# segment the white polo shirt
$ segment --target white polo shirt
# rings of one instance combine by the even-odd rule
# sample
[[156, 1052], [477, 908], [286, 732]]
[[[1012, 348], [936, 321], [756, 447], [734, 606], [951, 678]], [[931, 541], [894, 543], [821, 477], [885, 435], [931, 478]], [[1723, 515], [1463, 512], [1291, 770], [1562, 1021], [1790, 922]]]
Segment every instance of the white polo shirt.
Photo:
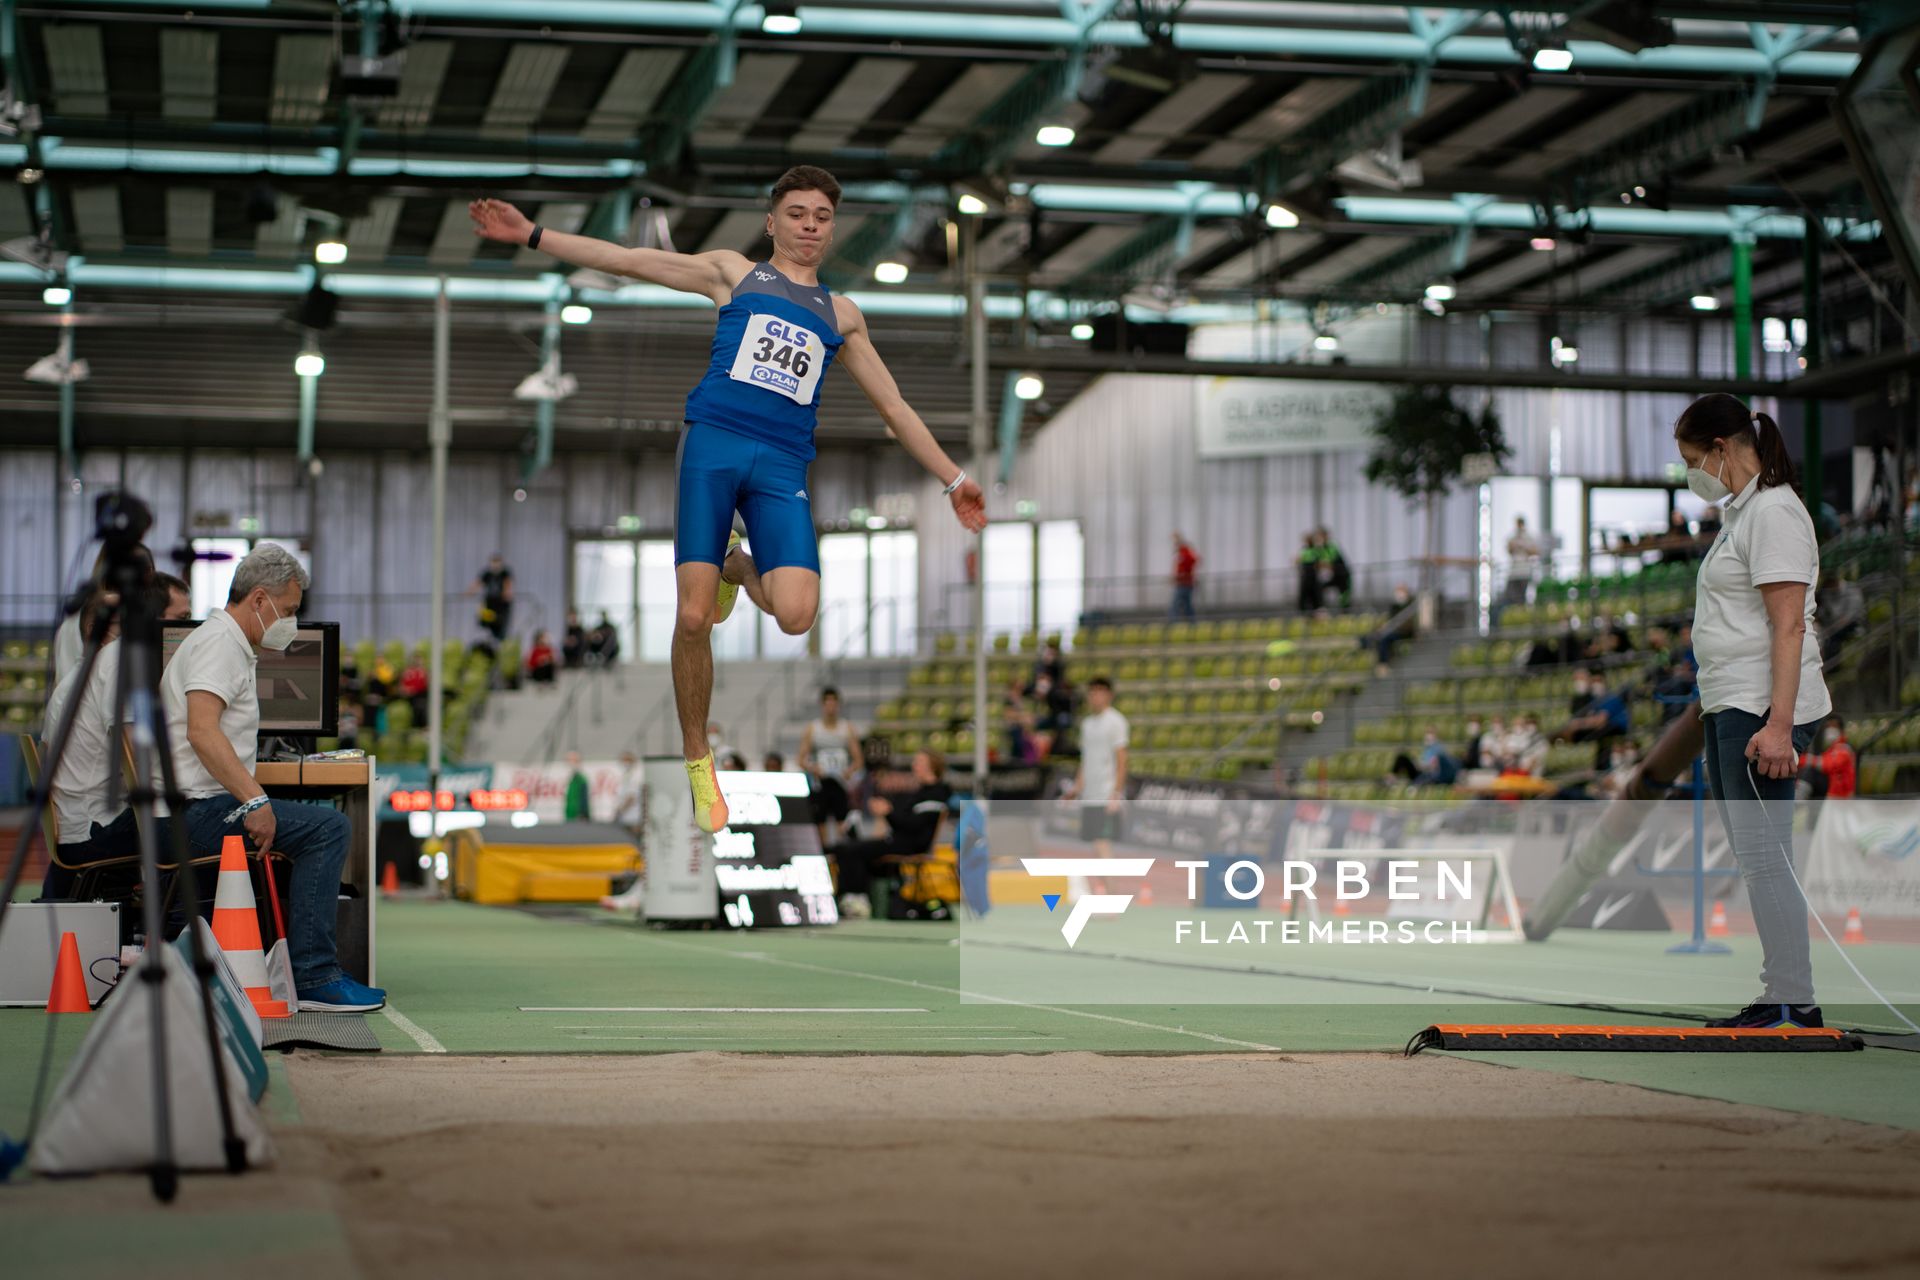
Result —
[[1081, 788], [1079, 799], [1084, 806], [1105, 805], [1112, 797], [1117, 779], [1116, 751], [1129, 745], [1130, 726], [1124, 715], [1111, 705], [1105, 712], [1085, 717], [1078, 726], [1081, 742]]
[[1833, 705], [1823, 677], [1818, 635], [1814, 620], [1819, 554], [1813, 521], [1791, 486], [1758, 487], [1758, 477], [1724, 506], [1723, 528], [1699, 567], [1693, 636], [1702, 712], [1736, 709], [1763, 716], [1770, 708], [1772, 683], [1771, 631], [1760, 587], [1769, 583], [1796, 582], [1806, 585], [1800, 678], [1792, 724], [1804, 724], [1827, 716]]
[[255, 772], [259, 715], [256, 676], [257, 655], [239, 625], [223, 607], [215, 611], [182, 642], [165, 669], [160, 685], [180, 791], [191, 800], [223, 795], [227, 790], [212, 775], [189, 742], [187, 728], [187, 694], [196, 690], [213, 693], [225, 702], [219, 726], [248, 774]]
[[[59, 841], [64, 845], [78, 844], [91, 838], [93, 824], [107, 825], [120, 811], [109, 807], [113, 773], [119, 757], [113, 722], [113, 709], [117, 678], [118, 652], [116, 639], [101, 649], [87, 685], [80, 695], [80, 703], [56, 777], [51, 780], [52, 801], [58, 822]], [[77, 666], [60, 681], [47, 703], [45, 726], [48, 743], [80, 684]]]
[[55, 681], [61, 681], [72, 671], [78, 667], [83, 656], [85, 639], [82, 635], [79, 614], [66, 616], [57, 629], [53, 646]]

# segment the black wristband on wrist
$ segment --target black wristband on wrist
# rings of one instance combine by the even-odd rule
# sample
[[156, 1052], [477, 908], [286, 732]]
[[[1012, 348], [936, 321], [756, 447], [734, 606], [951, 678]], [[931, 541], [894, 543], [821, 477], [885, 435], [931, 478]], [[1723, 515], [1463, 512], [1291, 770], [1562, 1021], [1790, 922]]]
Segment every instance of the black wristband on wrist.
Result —
[[542, 226], [536, 224], [531, 231], [527, 244], [530, 249], [537, 249], [544, 230]]

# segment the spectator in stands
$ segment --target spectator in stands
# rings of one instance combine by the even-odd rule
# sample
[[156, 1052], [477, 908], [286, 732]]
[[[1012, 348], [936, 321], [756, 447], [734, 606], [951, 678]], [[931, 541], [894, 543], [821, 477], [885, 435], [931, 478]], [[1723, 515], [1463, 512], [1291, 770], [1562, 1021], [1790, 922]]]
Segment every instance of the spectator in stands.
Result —
[[590, 806], [590, 785], [582, 766], [582, 758], [578, 752], [569, 752], [565, 758], [569, 772], [564, 801], [564, 820], [570, 822], [583, 822], [589, 820]]
[[1023, 693], [1030, 702], [1033, 711], [1032, 728], [1038, 758], [1044, 758], [1051, 753], [1053, 746], [1072, 729], [1074, 717], [1074, 697], [1070, 690], [1054, 681], [1050, 676], [1040, 675]]
[[1395, 646], [1402, 641], [1411, 640], [1417, 633], [1417, 613], [1412, 607], [1412, 593], [1404, 583], [1395, 586], [1389, 618], [1381, 630], [1370, 637], [1368, 642], [1375, 650], [1377, 662], [1376, 675], [1384, 677], [1390, 673], [1390, 664]]
[[1320, 556], [1318, 536], [1314, 530], [1303, 534], [1302, 547], [1297, 559], [1299, 576], [1297, 600], [1297, 607], [1302, 614], [1317, 612], [1321, 607], [1323, 589], [1320, 577]]
[[1349, 604], [1352, 588], [1352, 574], [1351, 569], [1342, 552], [1325, 526], [1320, 526], [1315, 530], [1329, 574], [1325, 580], [1331, 592], [1331, 597], [1323, 592], [1322, 607], [1331, 606], [1345, 608]]
[[733, 750], [726, 753], [720, 760], [719, 766], [722, 770], [730, 772], [746, 772], [750, 770], [745, 756], [737, 750]]
[[552, 688], [555, 682], [556, 660], [549, 633], [543, 630], [536, 632], [526, 660], [528, 679], [534, 683]]
[[264, 541], [236, 566], [226, 607], [215, 611], [183, 641], [161, 676], [161, 698], [166, 711], [177, 783], [189, 803], [183, 815], [195, 854], [218, 855], [225, 836], [242, 834], [255, 851], [275, 850], [293, 859], [288, 940], [298, 999], [302, 1011], [366, 1012], [383, 1006], [386, 993], [351, 980], [339, 966], [334, 935], [340, 878], [352, 840], [346, 814], [325, 805], [269, 799], [254, 776], [260, 715], [255, 667], [258, 649], [285, 650], [297, 632], [297, 611], [311, 579], [289, 550]]
[[840, 718], [840, 696], [836, 687], [824, 687], [819, 694], [820, 715], [804, 729], [798, 760], [800, 769], [812, 779], [815, 823], [819, 826], [823, 844], [839, 838], [851, 807], [851, 796], [855, 783], [866, 767], [856, 726]]
[[765, 772], [785, 772], [785, 759], [779, 752], [768, 752], [763, 758], [761, 769]]
[[1393, 773], [1405, 778], [1416, 787], [1453, 785], [1459, 773], [1459, 764], [1440, 742], [1436, 727], [1429, 725], [1425, 730], [1418, 764], [1407, 753], [1401, 753], [1395, 760]]
[[409, 658], [400, 678], [399, 694], [411, 704], [415, 725], [424, 725], [427, 720], [427, 696], [430, 684], [430, 678], [424, 653], [416, 650]]
[[[109, 622], [106, 638], [85, 685], [81, 686], [78, 662], [56, 685], [46, 706], [43, 737], [49, 740], [75, 697], [79, 701], [57, 774], [46, 780], [58, 829], [58, 863], [49, 865], [40, 895], [44, 901], [65, 901], [71, 896], [75, 879], [68, 867], [133, 855], [138, 852], [133, 814], [124, 801], [116, 809], [108, 808], [121, 758], [119, 729], [114, 720], [119, 669], [119, 620]], [[154, 574], [141, 602], [149, 616], [182, 621], [191, 615], [187, 584], [167, 574]]]
[[1844, 720], [1836, 714], [1829, 717], [1816, 740], [1816, 750], [1802, 757], [1801, 767], [1811, 783], [1814, 796], [1829, 799], [1853, 798], [1857, 792], [1857, 762], [1855, 753], [1846, 740]]
[[1030, 684], [1043, 676], [1049, 679], [1054, 686], [1064, 686], [1066, 682], [1063, 658], [1058, 644], [1049, 639], [1042, 645], [1036, 659]]
[[562, 661], [567, 670], [582, 667], [587, 659], [588, 643], [587, 634], [577, 611], [570, 608], [567, 613], [562, 645]]
[[1486, 760], [1483, 748], [1485, 738], [1480, 720], [1476, 717], [1468, 720], [1466, 727], [1466, 741], [1461, 762], [1462, 770], [1473, 771], [1486, 767]]
[[1003, 698], [1001, 716], [1006, 745], [1007, 759], [1019, 763], [1032, 763], [1039, 758], [1033, 739], [1035, 719], [1020, 681], [1016, 680], [1011, 682]]
[[1508, 604], [1525, 604], [1538, 565], [1540, 554], [1539, 544], [1528, 529], [1524, 516], [1516, 516], [1514, 531], [1507, 541], [1506, 549], [1509, 562], [1504, 601]]
[[884, 829], [867, 838], [840, 843], [827, 850], [838, 868], [841, 914], [854, 919], [872, 914], [868, 897], [874, 873], [885, 860], [923, 855], [931, 850], [952, 794], [944, 779], [946, 764], [944, 755], [927, 749], [913, 756], [912, 777], [919, 785], [913, 793], [896, 801], [880, 795], [873, 798], [869, 807]]
[[1491, 717], [1480, 742], [1480, 767], [1493, 769], [1497, 771], [1504, 770], [1508, 760], [1509, 733], [1507, 724], [1502, 716], [1496, 715]]
[[1638, 763], [1641, 754], [1636, 742], [1630, 738], [1623, 738], [1613, 743], [1610, 752], [1608, 769], [1615, 771], [1629, 768]]
[[1179, 532], [1173, 534], [1174, 547], [1173, 590], [1169, 616], [1176, 618], [1191, 618], [1195, 616], [1194, 599], [1197, 566], [1200, 561], [1198, 554]]
[[1555, 735], [1555, 739], [1578, 743], [1591, 742], [1596, 744], [1595, 770], [1604, 772], [1609, 762], [1612, 741], [1630, 731], [1631, 720], [1626, 691], [1610, 692], [1605, 672], [1595, 670], [1590, 674], [1589, 689], [1590, 698], [1585, 708], [1577, 714]]
[[1530, 647], [1526, 661], [1527, 667], [1557, 666], [1579, 661], [1584, 654], [1585, 645], [1579, 632], [1577, 619], [1569, 618], [1561, 623], [1557, 635], [1537, 639]]
[[1506, 745], [1504, 771], [1538, 777], [1543, 775], [1549, 750], [1547, 739], [1540, 731], [1536, 720], [1530, 713], [1516, 717]]
[[608, 613], [602, 610], [598, 621], [587, 637], [589, 665], [610, 666], [617, 661], [620, 648], [619, 634]]
[[338, 744], [341, 749], [356, 749], [358, 745], [358, 734], [360, 723], [360, 709], [358, 705], [347, 698], [342, 696], [338, 704]]
[[487, 565], [468, 588], [467, 595], [479, 594], [482, 598], [478, 618], [481, 627], [491, 635], [496, 643], [504, 641], [510, 627], [514, 595], [513, 574], [500, 553], [495, 551], [490, 557]]
[[1614, 642], [1613, 651], [1621, 653], [1630, 653], [1635, 651], [1635, 644], [1631, 632], [1620, 619], [1608, 614], [1601, 614], [1597, 619], [1596, 630], [1604, 634], [1613, 636]]
[[1569, 705], [1569, 716], [1574, 717], [1583, 716], [1594, 700], [1593, 688], [1594, 670], [1583, 668], [1574, 672], [1572, 679], [1572, 694]]

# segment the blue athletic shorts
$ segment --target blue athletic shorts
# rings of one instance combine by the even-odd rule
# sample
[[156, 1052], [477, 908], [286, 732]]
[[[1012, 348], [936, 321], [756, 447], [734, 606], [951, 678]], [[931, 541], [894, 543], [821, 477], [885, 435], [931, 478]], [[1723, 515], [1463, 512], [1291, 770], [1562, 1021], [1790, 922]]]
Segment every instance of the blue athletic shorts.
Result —
[[677, 464], [675, 563], [722, 564], [736, 509], [743, 518], [755, 565], [760, 572], [793, 566], [820, 572], [815, 524], [807, 491], [808, 462], [748, 436], [706, 423], [687, 423], [680, 440]]

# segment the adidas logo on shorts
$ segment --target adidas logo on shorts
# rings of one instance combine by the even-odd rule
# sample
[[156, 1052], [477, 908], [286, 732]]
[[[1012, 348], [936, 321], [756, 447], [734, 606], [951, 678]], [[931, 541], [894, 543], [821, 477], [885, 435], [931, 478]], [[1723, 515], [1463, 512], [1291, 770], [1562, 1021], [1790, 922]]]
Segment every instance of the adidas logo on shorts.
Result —
[[801, 499], [806, 499], [808, 496], [807, 492], [804, 488], [796, 492], [795, 497]]

